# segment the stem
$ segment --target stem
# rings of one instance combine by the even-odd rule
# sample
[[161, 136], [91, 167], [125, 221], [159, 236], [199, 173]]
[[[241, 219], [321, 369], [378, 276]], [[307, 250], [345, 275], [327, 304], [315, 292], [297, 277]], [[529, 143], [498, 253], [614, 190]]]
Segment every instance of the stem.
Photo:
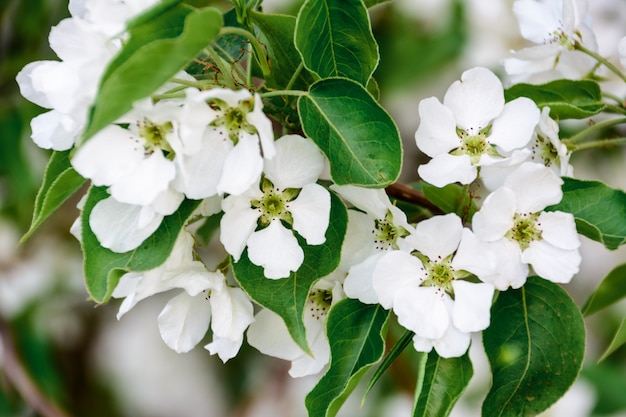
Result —
[[611, 126], [623, 123], [626, 123], [626, 118], [616, 118], [597, 123], [593, 125], [588, 128], [581, 131], [570, 138], [562, 141], [567, 144], [569, 148], [575, 147], [576, 144], [580, 142], [586, 137], [592, 133]]
[[626, 137], [619, 137], [617, 138], [607, 138], [595, 141], [588, 142], [583, 144], [573, 146], [570, 150], [573, 152], [597, 148], [611, 148], [620, 145], [626, 144]]
[[220, 71], [226, 76], [222, 77], [232, 90], [236, 88], [234, 81], [235, 80], [231, 80], [225, 75], [230, 73], [229, 64], [218, 54], [216, 50], [211, 47], [208, 44], [205, 48], [207, 52], [214, 60]]
[[618, 68], [605, 58], [583, 46], [580, 42], [575, 42], [574, 47], [575, 49], [580, 51], [592, 57], [607, 67], [611, 71], [616, 74], [619, 78], [626, 82], [626, 77]]
[[290, 90], [293, 86], [294, 85], [297, 78], [301, 73], [303, 68], [304, 68], [303, 62], [300, 62], [294, 73], [288, 83], [286, 87], [287, 90]]
[[605, 97], [615, 101], [619, 106], [623, 105], [624, 101], [624, 100], [619, 97], [618, 96], [608, 92], [604, 91], [603, 90], [602, 95]]
[[392, 184], [385, 189], [388, 195], [399, 200], [405, 201], [427, 209], [434, 214], [443, 214], [441, 210], [427, 199], [423, 193], [405, 184], [396, 182]]
[[613, 113], [622, 114], [626, 115], [626, 109], [620, 106], [611, 105], [607, 103], [605, 109], [609, 112]]
[[8, 379], [21, 395], [25, 402], [44, 417], [70, 417], [67, 413], [54, 404], [50, 399], [45, 396], [37, 386], [21, 363], [18, 357], [14, 341], [8, 326], [4, 319], [0, 315], [0, 344], [4, 354], [4, 361], [3, 365], [4, 371]]
[[307, 94], [307, 92], [306, 91], [296, 90], [275, 90], [277, 91], [272, 91], [266, 92], [261, 94], [261, 97], [264, 98], [279, 96], [303, 96]]
[[264, 48], [263, 46], [254, 35], [246, 30], [240, 28], [227, 26], [229, 27], [223, 27], [220, 31], [220, 35], [229, 34], [234, 34], [242, 36], [249, 40], [255, 52], [257, 60], [265, 77], [269, 76], [272, 73], [265, 58]]

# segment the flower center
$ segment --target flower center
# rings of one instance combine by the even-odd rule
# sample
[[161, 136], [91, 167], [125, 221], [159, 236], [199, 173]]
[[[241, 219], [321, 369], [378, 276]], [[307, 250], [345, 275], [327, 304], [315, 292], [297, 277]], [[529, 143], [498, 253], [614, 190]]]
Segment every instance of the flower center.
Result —
[[482, 155], [487, 154], [494, 156], [499, 156], [495, 150], [495, 147], [488, 142], [487, 137], [490, 135], [491, 125], [490, 125], [483, 129], [477, 128], [479, 129], [470, 128], [466, 130], [457, 128], [457, 134], [460, 140], [461, 145], [450, 153], [453, 155], [468, 155], [473, 165], [478, 164]]
[[536, 221], [540, 213], [521, 213], [523, 214], [516, 213], [514, 217], [514, 222], [513, 227], [504, 235], [508, 238], [518, 243], [522, 251], [526, 250], [533, 241], [537, 241], [542, 239], [542, 233], [539, 227], [541, 225]]
[[375, 242], [375, 248], [379, 250], [385, 250], [390, 248], [398, 250], [397, 239], [408, 235], [409, 233], [407, 230], [400, 226], [396, 226], [393, 221], [393, 213], [388, 209], [385, 218], [375, 220], [375, 228], [372, 232], [375, 236], [374, 240]]
[[540, 135], [537, 135], [537, 139], [535, 143], [532, 147], [533, 157], [538, 156], [538, 158], [541, 158], [542, 162], [546, 167], [550, 167], [554, 163], [559, 163], [560, 158], [557, 150], [550, 140]]
[[231, 141], [236, 145], [239, 139], [239, 134], [243, 131], [252, 134], [258, 134], [257, 129], [247, 121], [247, 114], [253, 110], [254, 106], [254, 98], [250, 98], [240, 101], [238, 107], [230, 107], [225, 101], [215, 98], [207, 102], [212, 109], [221, 114], [211, 122], [209, 126], [217, 127], [221, 127], [226, 130]]
[[462, 276], [451, 266], [452, 254], [443, 259], [440, 257], [434, 261], [421, 254], [417, 254], [417, 257], [421, 260], [426, 272], [426, 277], [422, 282], [421, 286], [433, 286], [452, 295], [453, 291], [452, 283], [455, 278]]
[[137, 122], [138, 134], [145, 140], [144, 147], [146, 155], [151, 154], [157, 150], [162, 150], [166, 156], [173, 155], [173, 150], [168, 142], [166, 137], [173, 129], [173, 125], [170, 121], [159, 125], [147, 119]]
[[332, 292], [329, 290], [315, 289], [310, 292], [308, 297], [306, 309], [309, 311], [313, 318], [319, 320], [324, 317], [325, 317], [332, 304]]
[[251, 207], [258, 210], [260, 214], [259, 221], [259, 225], [263, 227], [268, 226], [273, 219], [278, 219], [283, 221], [290, 225], [293, 225], [293, 218], [289, 210], [289, 202], [293, 201], [299, 195], [300, 189], [290, 189], [281, 190], [273, 185], [271, 181], [264, 177], [261, 183], [261, 189], [264, 195], [258, 200], [251, 201]]

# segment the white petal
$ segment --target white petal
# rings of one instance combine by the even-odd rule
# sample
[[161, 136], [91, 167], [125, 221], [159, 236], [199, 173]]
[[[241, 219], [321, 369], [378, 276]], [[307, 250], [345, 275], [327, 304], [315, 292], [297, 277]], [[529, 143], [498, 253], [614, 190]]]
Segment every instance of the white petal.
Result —
[[[296, 199], [288, 203], [288, 209], [293, 218], [293, 229], [299, 233], [306, 241], [308, 245], [318, 245], [324, 243], [326, 239], [325, 236], [329, 223], [331, 203], [329, 192], [323, 187], [317, 184], [308, 184], [303, 187]], [[278, 157], [279, 153], [274, 160]]]
[[282, 318], [268, 309], [263, 309], [255, 316], [255, 320], [250, 326], [247, 332], [247, 340], [250, 345], [264, 354], [282, 359], [291, 361], [306, 355], [292, 339]]
[[375, 219], [384, 219], [391, 205], [389, 198], [383, 189], [371, 189], [349, 185], [341, 186], [333, 184], [329, 187], [346, 200], [357, 208], [367, 213]]
[[452, 150], [460, 146], [460, 141], [456, 131], [456, 122], [451, 110], [440, 103], [435, 97], [431, 97], [420, 102], [419, 107], [420, 123], [415, 135], [417, 147], [428, 156], [433, 157], [443, 153], [447, 153]]
[[240, 135], [240, 139], [236, 146], [232, 149], [224, 161], [223, 172], [217, 186], [217, 190], [219, 194], [228, 193], [228, 194], [237, 195], [242, 193], [259, 180], [263, 167], [263, 159], [260, 154], [259, 143], [255, 136], [249, 135]]
[[436, 339], [442, 337], [447, 328], [450, 326], [450, 317], [444, 301], [446, 294], [442, 295], [438, 289], [434, 287], [409, 287], [396, 293], [393, 309], [398, 317], [398, 322], [405, 328], [413, 331], [418, 335], [425, 338]]
[[476, 167], [472, 165], [469, 155], [460, 155], [440, 154], [427, 163], [418, 167], [418, 172], [421, 178], [427, 182], [440, 188], [452, 183], [459, 182], [462, 184], [469, 184], [477, 177], [477, 171]]
[[523, 37], [535, 43], [540, 44], [545, 43], [554, 31], [559, 29], [559, 21], [563, 17], [556, 7], [549, 7], [550, 3], [555, 6], [563, 1], [545, 2], [539, 2], [531, 0], [517, 0], [513, 6], [513, 11], [519, 21], [521, 33]]
[[289, 277], [290, 272], [298, 270], [304, 259], [304, 254], [299, 244], [292, 231], [285, 228], [279, 220], [273, 219], [267, 227], [258, 231], [253, 233], [248, 240], [248, 255], [251, 262], [264, 268], [264, 273], [267, 278], [273, 279], [277, 279]]
[[472, 220], [473, 231], [481, 240], [488, 241], [494, 241], [502, 238], [513, 225], [513, 218], [516, 211], [516, 201], [514, 192], [506, 187], [502, 187], [487, 196], [481, 208], [474, 216]]
[[490, 276], [497, 273], [496, 268], [498, 264], [491, 249], [490, 242], [484, 242], [479, 239], [469, 229], [464, 228], [459, 246], [455, 255], [450, 265], [456, 270], [464, 270], [476, 275], [480, 279]]
[[425, 275], [423, 269], [423, 265], [419, 259], [408, 253], [401, 251], [389, 251], [382, 256], [376, 265], [373, 272], [373, 286], [382, 307], [388, 309], [392, 308], [394, 304], [394, 300], [398, 292], [402, 292], [411, 287], [417, 287], [422, 281]]
[[351, 267], [344, 281], [343, 288], [347, 296], [351, 298], [357, 299], [366, 304], [375, 304], [379, 303], [379, 299], [377, 293], [374, 289], [373, 284], [373, 272], [377, 263], [386, 252], [378, 252], [366, 258], [361, 262]]
[[230, 196], [222, 201], [222, 207], [224, 214], [220, 222], [220, 240], [228, 253], [234, 257], [235, 261], [238, 261], [246, 245], [249, 236], [253, 233], [257, 226], [257, 221], [260, 215], [258, 211], [250, 208], [250, 199], [245, 196]]
[[512, 288], [516, 289], [521, 287], [526, 281], [528, 274], [528, 265], [521, 260], [521, 252], [518, 244], [506, 238], [493, 242], [487, 242], [493, 258], [496, 262], [496, 264], [491, 275], [484, 274], [480, 277], [482, 281], [491, 284], [498, 290], [503, 291]]
[[252, 302], [240, 288], [234, 288], [224, 285], [221, 290], [216, 291], [212, 291], [209, 300], [213, 315], [211, 326], [214, 335], [232, 340], [241, 340], [246, 329], [254, 320]]
[[35, 144], [42, 148], [62, 151], [69, 149], [73, 146], [82, 126], [79, 125], [75, 119], [56, 110], [51, 111], [38, 115], [31, 120], [32, 139]]
[[210, 304], [202, 295], [193, 297], [184, 292], [169, 301], [158, 317], [159, 330], [162, 338], [169, 347], [179, 353], [187, 352], [202, 340], [208, 329], [211, 316]]
[[174, 179], [176, 172], [174, 164], [163, 156], [162, 151], [157, 151], [146, 157], [136, 166], [134, 170], [113, 183], [109, 190], [112, 196], [117, 200], [124, 203], [142, 205], [151, 205], [159, 195], [168, 190], [170, 182]]
[[461, 239], [463, 227], [460, 219], [454, 212], [449, 214], [432, 217], [417, 224], [416, 228], [414, 233], [406, 238], [416, 249], [425, 255], [431, 260], [435, 261], [439, 258], [444, 258], [453, 253], [457, 248]]
[[548, 206], [560, 202], [562, 198], [562, 193], [561, 186], [563, 183], [562, 179], [553, 171], [543, 165], [530, 162], [525, 162], [509, 175], [505, 181], [505, 185], [514, 191], [516, 198], [516, 212], [521, 213], [536, 213]]
[[567, 250], [573, 250], [580, 247], [580, 240], [576, 228], [574, 217], [571, 213], [558, 212], [543, 212], [538, 216], [537, 221], [541, 230], [543, 239], [555, 247]]
[[240, 349], [243, 342], [243, 336], [241, 339], [235, 340], [224, 338], [219, 337], [214, 335], [212, 341], [203, 347], [209, 351], [211, 355], [217, 354], [224, 363], [230, 359], [236, 356]]
[[536, 273], [541, 277], [556, 283], [568, 283], [576, 273], [578, 273], [581, 260], [581, 256], [578, 249], [570, 250], [561, 249], [554, 246], [544, 240], [532, 242], [530, 245], [522, 254], [521, 260], [531, 265]]
[[302, 188], [308, 184], [315, 183], [324, 169], [324, 157], [314, 143], [309, 139], [304, 138], [298, 135], [287, 135], [280, 138], [275, 142], [276, 152], [275, 156], [270, 160], [266, 161], [264, 172], [266, 176], [278, 189], [295, 188]]
[[452, 312], [452, 319], [455, 327], [463, 332], [474, 332], [483, 330], [489, 326], [490, 320], [490, 311], [494, 290], [492, 285], [484, 283], [474, 283], [458, 280], [454, 280], [452, 284], [455, 296], [454, 304]]
[[102, 246], [118, 253], [124, 253], [136, 248], [147, 238], [153, 234], [161, 223], [163, 216], [155, 214], [148, 223], [140, 227], [139, 225], [142, 207], [120, 203], [110, 197], [97, 203], [90, 214], [89, 223], [90, 227], [98, 239]]
[[486, 68], [476, 67], [462, 73], [461, 80], [453, 83], [448, 90], [445, 95], [443, 104], [451, 110], [456, 120], [456, 125], [466, 130], [474, 128], [474, 134], [486, 127], [501, 113], [504, 105], [504, 90], [501, 82], [495, 74]]
[[46, 67], [59, 64], [59, 61], [36, 61], [27, 64], [17, 75], [16, 79], [22, 96], [33, 103], [45, 108], [49, 109], [53, 107], [48, 97], [46, 92], [39, 89], [35, 80], [33, 80], [33, 74], [39, 67], [43, 67], [45, 72]]
[[116, 125], [109, 125], [98, 133], [86, 143], [79, 147], [71, 162], [75, 170], [84, 177], [92, 180], [93, 184], [98, 186], [111, 185], [134, 170], [144, 160], [144, 150], [143, 143], [135, 143], [140, 139], [133, 137], [131, 132]]
[[272, 123], [262, 110], [263, 108], [263, 103], [259, 94], [255, 93], [254, 107], [253, 111], [247, 114], [246, 118], [249, 123], [256, 127], [264, 159], [272, 159], [276, 153], [276, 149], [274, 143], [274, 133]]
[[525, 97], [521, 97], [510, 102], [506, 103], [501, 114], [493, 122], [491, 133], [488, 139], [489, 142], [496, 145], [505, 152], [509, 152], [515, 149], [522, 148], [527, 145], [532, 137], [535, 128], [540, 118], [540, 112], [536, 104], [531, 100]]
[[[354, 265], [361, 263], [365, 259], [376, 252], [375, 247], [375, 243], [373, 239], [373, 232], [375, 228], [374, 221], [371, 217], [364, 213], [349, 208], [348, 213], [348, 225], [341, 251], [341, 259], [339, 268], [345, 272]], [[371, 275], [372, 271], [368, 273]]]
[[452, 325], [450, 325], [446, 330], [443, 336], [437, 340], [433, 341], [433, 345], [438, 355], [443, 358], [459, 357], [465, 354], [465, 353], [469, 347], [471, 339], [469, 333], [462, 332]]

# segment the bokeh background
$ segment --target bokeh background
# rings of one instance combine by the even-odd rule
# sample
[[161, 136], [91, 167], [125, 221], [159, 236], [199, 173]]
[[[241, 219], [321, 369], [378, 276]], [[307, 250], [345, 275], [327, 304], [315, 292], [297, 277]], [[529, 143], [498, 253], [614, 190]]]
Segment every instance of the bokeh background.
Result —
[[[67, 202], [29, 241], [17, 244], [29, 225], [34, 201], [49, 153], [36, 147], [30, 140], [29, 120], [43, 110], [20, 97], [14, 75], [30, 61], [55, 58], [46, 41], [50, 28], [68, 15], [66, 0], [0, 0], [0, 417], [53, 416], [136, 417], [305, 417], [304, 398], [318, 377], [293, 379], [288, 376], [289, 363], [265, 357], [245, 344], [238, 356], [225, 364], [200, 347], [187, 354], [178, 354], [168, 349], [159, 336], [156, 318], [166, 299], [156, 296], [142, 302], [121, 320], [116, 320], [117, 300], [98, 307], [88, 300], [83, 285], [80, 245], [68, 232], [78, 213], [75, 199]], [[525, 46], [511, 11], [512, 0], [394, 0], [371, 9], [374, 32], [380, 46], [381, 63], [375, 75], [381, 89], [381, 100], [399, 125], [405, 144], [404, 182], [415, 180], [419, 156], [412, 137], [419, 123], [417, 108], [420, 100], [434, 95], [440, 97], [463, 70], [479, 65], [501, 72], [500, 63], [512, 50]], [[610, 333], [626, 314], [626, 304], [620, 303], [587, 319], [588, 357], [582, 376], [569, 393], [543, 416], [575, 417], [592, 416], [626, 416], [626, 348], [621, 348], [599, 365], [596, 360], [610, 341]], [[415, 355], [409, 347], [361, 407], [359, 388], [339, 414], [343, 417], [409, 417], [415, 380]], [[612, 267], [626, 262], [626, 250], [611, 252], [584, 238], [582, 271], [565, 288], [579, 305]], [[626, 158], [622, 148], [578, 154], [573, 161], [577, 178], [599, 179], [614, 187], [626, 188]], [[617, 41], [626, 34], [626, 0], [590, 0], [593, 23], [603, 55], [615, 58]], [[475, 365], [475, 377], [452, 416], [476, 416], [490, 381], [479, 337], [475, 339], [471, 352]], [[290, 0], [264, 1], [264, 10], [296, 14], [299, 3]], [[608, 84], [615, 94], [626, 96], [624, 86]], [[561, 126], [564, 133], [577, 127]], [[198, 0], [197, 5], [213, 4], [209, 1]]]

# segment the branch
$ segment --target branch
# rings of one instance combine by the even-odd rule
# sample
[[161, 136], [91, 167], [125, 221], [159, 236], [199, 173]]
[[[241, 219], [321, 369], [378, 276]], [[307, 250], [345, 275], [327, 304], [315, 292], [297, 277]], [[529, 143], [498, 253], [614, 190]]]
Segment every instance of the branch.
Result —
[[422, 192], [411, 187], [405, 184], [396, 182], [392, 184], [385, 189], [389, 196], [402, 201], [408, 202], [427, 209], [434, 214], [443, 214], [442, 210], [429, 201]]
[[69, 417], [69, 415], [59, 408], [48, 398], [44, 395], [34, 382], [22, 365], [20, 361], [16, 350], [14, 341], [7, 323], [1, 315], [0, 317], [0, 344], [2, 348], [4, 356], [3, 369], [9, 381], [21, 395], [22, 397], [32, 408], [45, 417]]

